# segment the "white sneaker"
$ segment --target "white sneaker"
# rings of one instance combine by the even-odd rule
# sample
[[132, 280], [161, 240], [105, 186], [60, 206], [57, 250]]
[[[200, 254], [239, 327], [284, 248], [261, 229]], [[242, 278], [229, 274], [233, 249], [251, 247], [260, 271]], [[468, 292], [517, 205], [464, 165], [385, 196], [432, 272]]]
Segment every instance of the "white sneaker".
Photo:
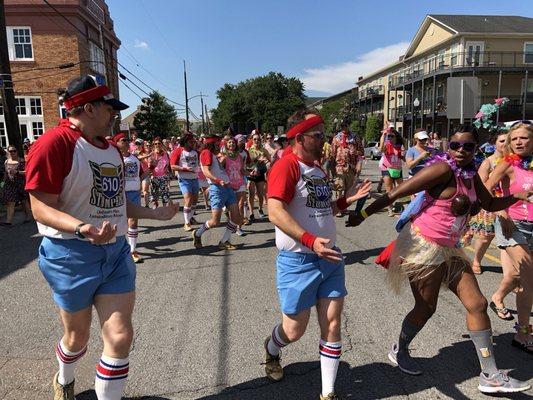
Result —
[[246, 235], [246, 233], [240, 228], [239, 227], [236, 231], [236, 233], [238, 236], [242, 236], [241, 237]]

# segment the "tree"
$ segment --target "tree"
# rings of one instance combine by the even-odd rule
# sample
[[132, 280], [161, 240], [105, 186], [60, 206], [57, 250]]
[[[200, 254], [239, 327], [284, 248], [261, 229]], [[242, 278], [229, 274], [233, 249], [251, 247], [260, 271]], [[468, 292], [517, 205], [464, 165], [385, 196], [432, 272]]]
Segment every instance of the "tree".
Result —
[[181, 132], [177, 120], [177, 113], [173, 106], [168, 103], [165, 98], [158, 91], [152, 91], [148, 97], [143, 99], [143, 103], [140, 107], [140, 111], [135, 115], [133, 125], [141, 132], [143, 138], [151, 140], [158, 136], [163, 138], [171, 136], [178, 136]]
[[350, 130], [355, 134], [360, 137], [363, 137], [364, 135], [364, 130], [360, 123], [360, 121], [356, 119], [350, 125]]
[[275, 131], [278, 126], [285, 126], [287, 118], [298, 109], [305, 106], [303, 84], [299, 79], [286, 77], [280, 73], [270, 72], [271, 73], [234, 84], [227, 83], [216, 92], [219, 102], [217, 108], [212, 111], [212, 121], [217, 132], [222, 132], [231, 126], [236, 131], [246, 131], [258, 125], [264, 131]]
[[365, 127], [365, 135], [366, 143], [379, 140], [380, 136], [380, 126], [379, 121], [377, 117], [373, 115], [369, 115], [367, 119]]

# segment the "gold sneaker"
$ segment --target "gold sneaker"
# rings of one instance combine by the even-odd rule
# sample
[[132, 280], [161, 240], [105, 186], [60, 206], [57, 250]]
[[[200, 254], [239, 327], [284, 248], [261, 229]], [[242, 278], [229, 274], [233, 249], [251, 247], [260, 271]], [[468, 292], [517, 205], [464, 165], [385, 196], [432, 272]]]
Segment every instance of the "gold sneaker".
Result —
[[283, 377], [283, 369], [280, 364], [280, 359], [281, 353], [277, 356], [273, 356], [269, 354], [268, 349], [268, 343], [270, 339], [270, 336], [265, 339], [264, 345], [265, 353], [265, 362], [263, 363], [265, 366], [265, 372], [268, 379], [272, 381], [276, 382], [280, 381]]
[[76, 400], [74, 394], [74, 380], [68, 384], [62, 385], [58, 383], [58, 379], [59, 371], [54, 375], [53, 381], [54, 395], [54, 400]]
[[184, 231], [188, 232], [193, 230], [194, 229], [191, 224], [189, 224], [185, 223], [183, 227]]
[[225, 243], [219, 242], [218, 246], [220, 250], [234, 250], [238, 247], [232, 244], [228, 241], [224, 242]]
[[339, 400], [338, 396], [334, 393], [330, 393], [325, 397], [324, 398], [321, 394], [320, 396], [320, 400]]
[[193, 243], [195, 248], [198, 249], [202, 248], [203, 247], [202, 244], [201, 237], [197, 237], [195, 234], [197, 231], [197, 229], [194, 229], [192, 232]]

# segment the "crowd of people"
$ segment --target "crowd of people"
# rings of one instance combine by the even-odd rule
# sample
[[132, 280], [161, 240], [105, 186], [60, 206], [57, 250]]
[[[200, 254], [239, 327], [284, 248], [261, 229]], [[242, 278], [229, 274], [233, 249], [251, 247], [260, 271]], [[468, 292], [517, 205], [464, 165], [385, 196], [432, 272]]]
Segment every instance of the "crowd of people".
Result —
[[[421, 129], [415, 132], [413, 146], [408, 149], [401, 134], [391, 126], [383, 130], [378, 146], [382, 154], [378, 167], [386, 192], [365, 208], [371, 189], [370, 181], [360, 179], [364, 157], [363, 141], [344, 124], [328, 141], [324, 135], [324, 122], [316, 110], [299, 110], [288, 119], [286, 135], [278, 136], [255, 129], [248, 136], [227, 131], [225, 136], [184, 134], [179, 138], [147, 140], [122, 132], [108, 138], [118, 111], [127, 107], [88, 75], [70, 81], [61, 99], [68, 116], [33, 144], [25, 161], [11, 150], [5, 164], [4, 190], [11, 194], [11, 204], [21, 200], [28, 219], [33, 214], [43, 239], [39, 249], [39, 267], [57, 303], [64, 332], [55, 349], [59, 368], [52, 381], [56, 400], [74, 400], [75, 367], [87, 350], [93, 306], [98, 312], [104, 349], [96, 369], [95, 390], [99, 400], [120, 400], [129, 370], [129, 354], [133, 336], [132, 316], [135, 299], [135, 264], [142, 261], [137, 249], [139, 219], [171, 220], [180, 208], [170, 195], [171, 183], [175, 178], [183, 199], [183, 229], [191, 235], [191, 247], [202, 248], [205, 231], [223, 226], [218, 246], [223, 251], [238, 249], [232, 235], [246, 236], [247, 226], [267, 216], [274, 226], [277, 250], [276, 275], [281, 318], [264, 340], [264, 374], [272, 381], [282, 380], [281, 349], [300, 339], [306, 331], [312, 307], [316, 307], [320, 329], [318, 341], [322, 386], [319, 399], [336, 400], [335, 383], [342, 350], [341, 319], [346, 293], [344, 257], [337, 243], [335, 217], [347, 216], [346, 226], [355, 226], [384, 208], [391, 217], [397, 214], [394, 203], [411, 195], [411, 202], [397, 222], [398, 238], [379, 256], [379, 263], [387, 267], [388, 282], [396, 292], [407, 281], [413, 294], [415, 306], [403, 319], [398, 339], [391, 347], [387, 357], [404, 372], [415, 376], [424, 372], [415, 358], [410, 355], [409, 346], [434, 313], [441, 285], [448, 287], [466, 309], [466, 325], [481, 366], [478, 390], [488, 394], [526, 391], [531, 387], [496, 368], [488, 306], [501, 320], [515, 319], [505, 306], [507, 295], [516, 292], [518, 329], [511, 344], [523, 352], [533, 353], [533, 337], [529, 321], [533, 299], [533, 204], [533, 125], [521, 120], [507, 132], [495, 135], [481, 147], [476, 129], [462, 125], [447, 143]], [[494, 238], [502, 254], [503, 279], [488, 303], [479, 287], [476, 275], [482, 273], [482, 256]], [[200, 196], [210, 214], [206, 221], [197, 221]], [[474, 238], [475, 255], [472, 263], [463, 249]], [[477, 148], [482, 148], [483, 160], [476, 159]]]

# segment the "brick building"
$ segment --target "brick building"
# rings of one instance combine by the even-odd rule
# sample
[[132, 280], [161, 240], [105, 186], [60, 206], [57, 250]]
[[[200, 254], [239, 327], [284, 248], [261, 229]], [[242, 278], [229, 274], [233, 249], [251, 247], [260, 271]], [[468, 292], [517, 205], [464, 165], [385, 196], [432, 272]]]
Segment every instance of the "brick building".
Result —
[[[96, 77], [99, 82], [106, 82], [116, 97], [118, 97], [117, 51], [121, 43], [114, 32], [108, 8], [104, 0], [48, 0], [56, 8], [57, 12], [45, 3], [31, 0], [5, 0], [5, 9], [9, 54], [21, 133], [22, 137], [33, 141], [47, 129], [57, 124], [58, 120], [64, 113], [57, 101], [57, 89], [65, 86], [69, 80], [83, 74], [90, 74]], [[0, 105], [0, 145], [4, 147], [8, 145], [3, 113]], [[66, 17], [77, 29], [67, 22], [58, 12]]]

